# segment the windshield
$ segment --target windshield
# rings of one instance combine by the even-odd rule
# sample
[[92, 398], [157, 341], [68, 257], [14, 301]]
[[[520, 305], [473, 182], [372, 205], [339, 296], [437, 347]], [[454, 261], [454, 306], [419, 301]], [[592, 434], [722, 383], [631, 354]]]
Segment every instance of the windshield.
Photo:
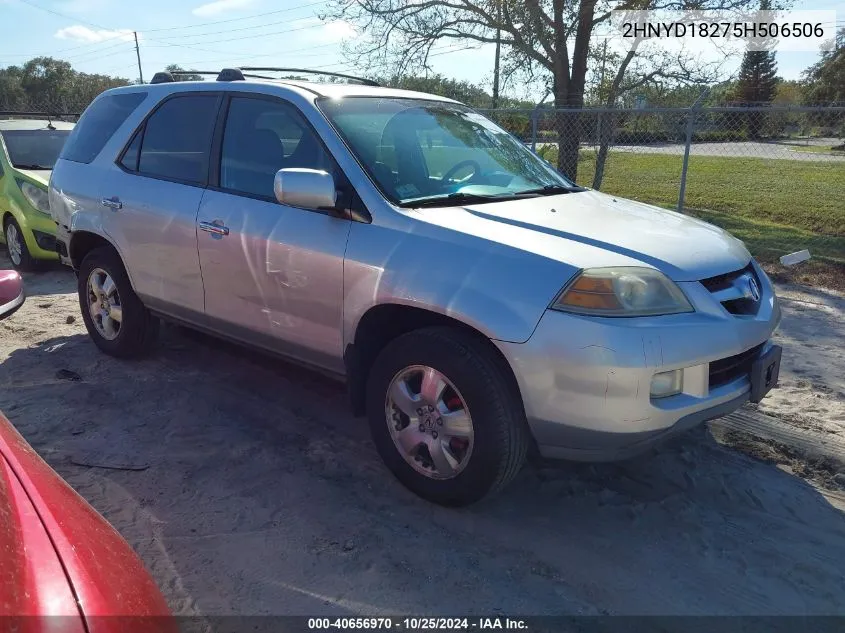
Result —
[[517, 139], [481, 115], [462, 105], [445, 102], [397, 98], [354, 97], [320, 100], [319, 106], [350, 147], [366, 170], [388, 199], [402, 206], [412, 206], [424, 202], [441, 202], [443, 207], [470, 199], [474, 202], [492, 201], [524, 194], [559, 193], [574, 189], [574, 185], [561, 176], [547, 163], [533, 154]]
[[72, 130], [59, 130], [42, 129], [38, 130], [8, 130], [1, 132], [8, 152], [10, 160], [14, 167], [24, 169], [52, 169], [69, 135]]

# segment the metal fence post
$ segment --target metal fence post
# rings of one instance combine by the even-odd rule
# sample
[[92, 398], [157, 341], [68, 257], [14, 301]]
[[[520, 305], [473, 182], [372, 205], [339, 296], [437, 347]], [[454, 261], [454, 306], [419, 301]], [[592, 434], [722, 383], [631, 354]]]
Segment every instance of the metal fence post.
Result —
[[677, 211], [682, 213], [684, 209], [686, 182], [688, 171], [689, 158], [694, 128], [695, 116], [703, 100], [709, 92], [709, 88], [706, 88], [689, 108], [687, 115], [686, 136], [684, 154], [678, 200]]
[[532, 110], [531, 115], [531, 151], [536, 154], [537, 134], [538, 127], [539, 109], [539, 105]]

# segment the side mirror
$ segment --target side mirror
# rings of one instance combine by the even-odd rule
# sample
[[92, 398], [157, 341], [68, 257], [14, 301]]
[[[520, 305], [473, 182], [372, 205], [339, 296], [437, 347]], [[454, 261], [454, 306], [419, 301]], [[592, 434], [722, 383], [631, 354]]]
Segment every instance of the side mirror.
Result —
[[302, 168], [286, 168], [278, 171], [274, 179], [274, 193], [278, 202], [284, 205], [315, 210], [335, 210], [337, 195], [333, 176], [326, 171]]
[[15, 312], [23, 305], [25, 298], [22, 279], [17, 271], [11, 270], [0, 270], [0, 320], [12, 315]]

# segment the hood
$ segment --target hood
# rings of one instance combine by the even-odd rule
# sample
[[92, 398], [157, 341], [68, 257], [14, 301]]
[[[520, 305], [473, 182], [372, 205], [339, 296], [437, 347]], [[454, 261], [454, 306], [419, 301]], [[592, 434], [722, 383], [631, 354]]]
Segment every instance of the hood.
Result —
[[720, 228], [675, 212], [593, 191], [466, 206], [465, 208], [435, 208], [418, 210], [427, 221], [537, 254], [580, 269], [610, 266], [649, 266], [657, 269], [676, 281], [693, 281], [740, 269], [749, 263], [750, 255], [743, 243]]
[[46, 187], [48, 186], [52, 170], [39, 170], [17, 169], [18, 172], [42, 184]]

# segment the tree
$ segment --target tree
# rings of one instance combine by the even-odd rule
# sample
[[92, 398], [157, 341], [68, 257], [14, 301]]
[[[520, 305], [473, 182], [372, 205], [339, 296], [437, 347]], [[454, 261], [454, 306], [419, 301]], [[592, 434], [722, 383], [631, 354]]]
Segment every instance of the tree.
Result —
[[199, 74], [190, 73], [177, 64], [171, 64], [166, 67], [166, 71], [172, 74], [175, 81], [199, 81], [203, 80], [203, 76]]
[[394, 75], [387, 79], [378, 82], [390, 87], [429, 93], [439, 95], [457, 100], [477, 108], [490, 108], [492, 104], [492, 97], [482, 88], [465, 81], [459, 81], [447, 78], [439, 74], [435, 74], [427, 76]]
[[[770, 41], [751, 42], [745, 53], [739, 70], [736, 88], [736, 98], [742, 105], [755, 106], [762, 106], [771, 104], [776, 95], [778, 82], [777, 71], [777, 64], [773, 48], [774, 42]], [[748, 113], [746, 117], [746, 127], [750, 139], [759, 138], [765, 119], [763, 112], [756, 110]], [[771, 7], [769, 0], [762, 0], [760, 4], [760, 11], [769, 11]]]
[[19, 110], [27, 109], [27, 95], [20, 82], [21, 74], [21, 67], [13, 66], [4, 69], [0, 69], [0, 111]]
[[74, 70], [68, 62], [48, 57], [37, 57], [20, 66], [10, 66], [0, 70], [0, 110], [41, 112], [48, 113], [66, 112], [75, 113], [81, 112], [99, 93], [109, 88], [128, 84], [127, 79], [81, 73]]
[[738, 76], [737, 89], [737, 98], [745, 104], [754, 105], [764, 105], [772, 102], [777, 92], [778, 79], [777, 74], [777, 64], [774, 51], [758, 50], [748, 50], [744, 55]]
[[823, 52], [818, 62], [803, 72], [804, 101], [808, 104], [835, 103], [845, 103], [845, 26], [838, 30], [832, 49]]
[[[471, 45], [500, 42], [507, 52], [508, 66], [505, 73], [522, 72], [529, 81], [539, 79], [545, 81], [553, 96], [557, 112], [558, 146], [558, 169], [575, 180], [580, 141], [578, 113], [570, 111], [584, 106], [592, 38], [595, 28], [611, 19], [611, 9], [629, 9], [693, 8], [704, 10], [724, 8], [739, 9], [756, 0], [568, 0], [333, 0], [326, 15], [358, 24], [367, 37], [361, 38], [347, 52], [353, 62], [396, 68], [403, 74], [408, 68], [427, 67], [433, 46], [441, 41]], [[635, 70], [643, 73], [643, 82], [658, 76], [669, 76], [675, 69], [665, 66], [655, 69], [645, 69], [634, 63], [639, 54], [636, 45], [620, 62], [614, 78], [614, 97], [627, 86], [625, 81]], [[688, 63], [681, 71], [684, 75], [692, 68]]]

